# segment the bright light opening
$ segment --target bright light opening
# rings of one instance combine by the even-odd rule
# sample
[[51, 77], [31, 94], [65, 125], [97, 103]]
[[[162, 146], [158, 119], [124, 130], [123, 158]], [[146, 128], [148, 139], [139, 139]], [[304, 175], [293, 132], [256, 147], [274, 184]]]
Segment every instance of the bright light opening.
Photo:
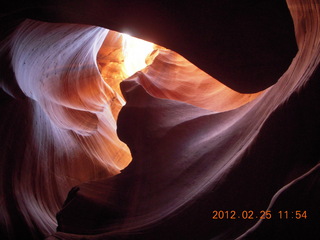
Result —
[[122, 34], [123, 40], [123, 47], [124, 63], [124, 67], [123, 71], [128, 77], [139, 71], [143, 69], [148, 65], [149, 65], [148, 61], [149, 57], [154, 54], [152, 54], [155, 49], [155, 45], [153, 43], [136, 38], [131, 36], [127, 34]]

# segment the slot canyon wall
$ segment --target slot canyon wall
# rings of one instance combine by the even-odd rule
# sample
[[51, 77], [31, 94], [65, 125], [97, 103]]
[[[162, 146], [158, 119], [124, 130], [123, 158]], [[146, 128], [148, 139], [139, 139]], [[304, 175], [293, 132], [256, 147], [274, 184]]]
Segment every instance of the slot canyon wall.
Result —
[[[49, 1], [14, 1], [3, 4], [1, 12], [0, 71], [1, 96], [0, 201], [0, 239], [252, 239], [318, 239], [320, 235], [320, 179], [319, 148], [320, 124], [319, 91], [320, 9], [318, 0], [256, 1], [210, 1], [201, 3], [194, 1], [57, 1], [53, 3]], [[215, 211], [225, 212], [215, 219]]]

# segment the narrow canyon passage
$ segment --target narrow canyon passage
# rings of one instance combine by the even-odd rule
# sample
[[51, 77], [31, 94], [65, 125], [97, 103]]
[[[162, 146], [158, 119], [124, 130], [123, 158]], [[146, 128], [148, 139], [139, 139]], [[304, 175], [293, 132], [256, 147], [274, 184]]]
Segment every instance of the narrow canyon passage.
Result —
[[[218, 0], [207, 6], [155, 2], [151, 4], [140, 0], [134, 7], [122, 2], [116, 3], [98, 1], [94, 4], [79, 2], [77, 6], [71, 3], [24, 5], [15, 12], [9, 9], [2, 15], [4, 30], [0, 48], [1, 106], [1, 177], [0, 181], [1, 237], [5, 239], [249, 239], [316, 239], [320, 234], [316, 223], [320, 216], [319, 201], [319, 125], [320, 121], [319, 96], [319, 1], [288, 0], [272, 4], [265, 1], [219, 4]], [[184, 11], [194, 17], [197, 25], [179, 20]], [[97, 13], [105, 8], [114, 10], [103, 18]], [[213, 17], [206, 24], [216, 35], [204, 28], [206, 17]], [[271, 12], [274, 18], [264, 27]], [[231, 17], [222, 22], [228, 10]], [[204, 12], [196, 14], [190, 6]], [[269, 220], [263, 216], [266, 212], [271, 214]], [[205, 12], [205, 7], [214, 9]], [[140, 9], [144, 14], [132, 10]], [[128, 13], [119, 18], [122, 12]], [[148, 22], [151, 15], [155, 18]]]

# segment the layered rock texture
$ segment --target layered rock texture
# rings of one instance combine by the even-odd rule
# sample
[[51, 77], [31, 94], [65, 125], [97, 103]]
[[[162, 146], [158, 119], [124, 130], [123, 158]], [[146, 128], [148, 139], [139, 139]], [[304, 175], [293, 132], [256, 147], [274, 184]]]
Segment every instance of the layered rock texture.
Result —
[[[319, 146], [320, 126], [319, 91], [320, 9], [318, 0], [257, 1], [208, 1], [204, 3], [195, 1], [99, 1], [73, 1], [8, 3], [4, 6], [1, 14], [0, 77], [1, 90], [0, 207], [0, 239], [243, 239], [318, 239], [320, 235], [320, 181]], [[224, 212], [216, 219], [215, 211]]]

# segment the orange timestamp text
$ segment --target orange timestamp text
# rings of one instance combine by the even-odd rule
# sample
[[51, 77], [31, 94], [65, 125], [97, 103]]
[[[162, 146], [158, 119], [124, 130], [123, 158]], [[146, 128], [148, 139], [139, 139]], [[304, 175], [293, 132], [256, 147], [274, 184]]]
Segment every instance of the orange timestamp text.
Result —
[[299, 210], [289, 211], [288, 210], [282, 211], [273, 212], [270, 210], [263, 210], [259, 211], [247, 210], [240, 211], [230, 210], [225, 211], [223, 210], [214, 210], [212, 213], [212, 219], [217, 220], [229, 219], [233, 220], [240, 219], [246, 219], [250, 220], [259, 219], [270, 219], [274, 218], [283, 219], [307, 219], [307, 211], [303, 210]]

